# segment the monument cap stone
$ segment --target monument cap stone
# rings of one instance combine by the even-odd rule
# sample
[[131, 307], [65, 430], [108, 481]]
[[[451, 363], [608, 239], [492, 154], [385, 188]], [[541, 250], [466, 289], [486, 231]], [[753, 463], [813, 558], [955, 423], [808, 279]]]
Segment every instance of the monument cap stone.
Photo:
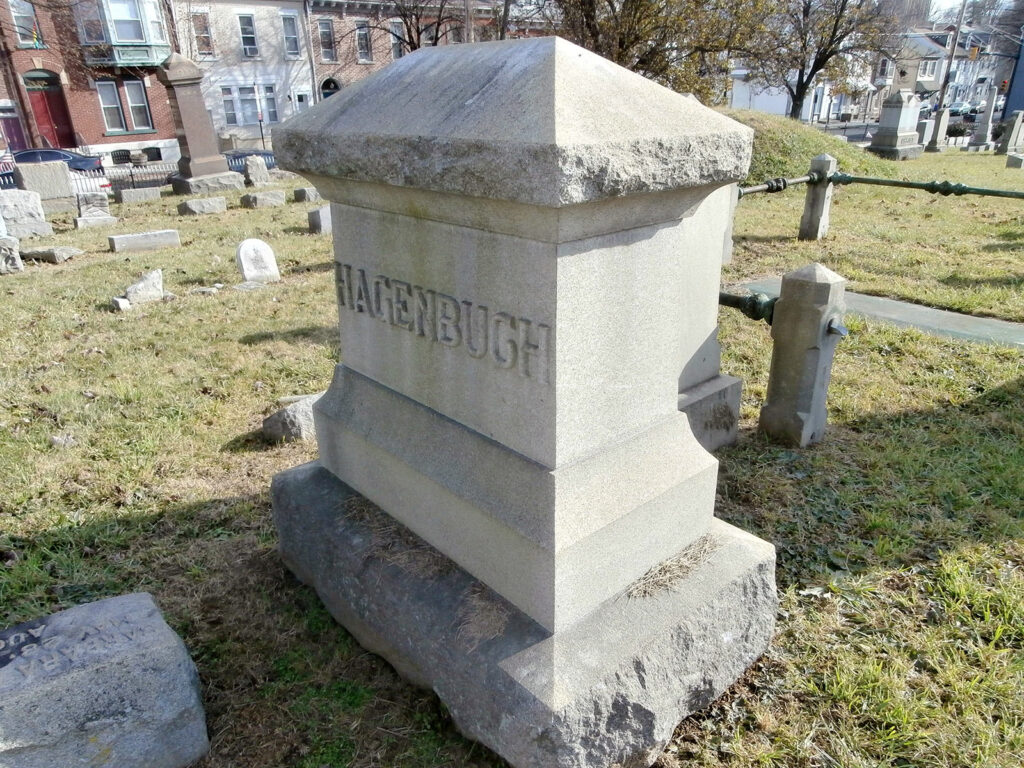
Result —
[[317, 110], [275, 129], [274, 142], [279, 164], [308, 176], [342, 178], [548, 206], [564, 206], [618, 196], [739, 180], [745, 175], [750, 159], [752, 130], [720, 114], [558, 37], [420, 49], [334, 96]]

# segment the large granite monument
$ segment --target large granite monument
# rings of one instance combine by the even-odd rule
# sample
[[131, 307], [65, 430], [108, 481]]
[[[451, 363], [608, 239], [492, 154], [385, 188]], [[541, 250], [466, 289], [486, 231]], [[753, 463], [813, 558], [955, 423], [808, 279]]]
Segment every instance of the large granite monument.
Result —
[[157, 77], [166, 88], [181, 154], [178, 164], [179, 172], [171, 178], [173, 190], [179, 194], [204, 194], [244, 188], [246, 182], [241, 174], [230, 171], [225, 158], [220, 152], [216, 134], [202, 94], [201, 85], [203, 72], [195, 63], [178, 53], [172, 53], [157, 71]]
[[282, 558], [363, 645], [387, 658], [406, 678], [437, 691], [460, 729], [520, 767], [646, 765], [653, 762], [682, 718], [713, 700], [767, 647], [776, 606], [773, 546], [713, 518], [717, 461], [698, 443], [677, 399], [687, 370], [708, 374], [707, 351], [715, 336], [722, 251], [731, 222], [732, 184], [746, 175], [752, 131], [698, 104], [558, 38], [423, 48], [278, 128], [274, 146], [281, 166], [305, 175], [331, 203], [343, 364], [314, 410], [321, 460], [277, 475], [272, 490]]

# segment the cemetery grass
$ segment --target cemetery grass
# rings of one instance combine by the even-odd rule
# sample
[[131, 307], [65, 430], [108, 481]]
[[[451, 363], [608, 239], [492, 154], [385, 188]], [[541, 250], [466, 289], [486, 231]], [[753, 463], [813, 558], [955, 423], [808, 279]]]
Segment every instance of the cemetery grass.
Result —
[[[920, 191], [860, 185], [836, 187], [833, 199], [830, 232], [822, 242], [800, 242], [796, 240], [806, 187], [800, 186], [781, 193], [751, 195], [740, 202], [736, 212], [734, 261], [725, 271], [723, 280], [735, 282], [775, 275], [817, 260], [850, 280], [848, 290], [892, 298], [958, 312], [1024, 322], [1024, 201], [975, 196], [943, 197]], [[884, 171], [852, 169], [840, 161], [840, 170], [863, 175], [882, 175], [915, 181], [948, 180], [989, 188], [1024, 191], [1024, 176], [1019, 169], [1005, 169], [1005, 158], [988, 153], [950, 152], [925, 155], [914, 161], [899, 163], [877, 160]], [[801, 163], [805, 174], [810, 158]]]
[[[125, 220], [110, 232], [178, 227], [182, 249], [124, 256], [107, 253], [103, 231], [69, 232], [70, 218], [59, 220], [55, 240], [87, 249], [65, 266], [29, 265], [25, 273], [0, 279], [0, 474], [0, 627], [100, 597], [150, 590], [191, 651], [200, 671], [212, 747], [201, 768], [500, 766], [502, 761], [458, 735], [434, 696], [410, 688], [334, 623], [311, 591], [290, 576], [277, 557], [267, 491], [272, 474], [316, 457], [311, 445], [265, 443], [256, 431], [279, 397], [325, 389], [337, 359], [329, 238], [304, 235], [306, 206], [241, 211], [234, 196], [226, 214], [178, 220], [171, 199], [118, 211]], [[721, 452], [718, 515], [777, 544], [781, 605], [775, 641], [767, 653], [722, 699], [681, 724], [660, 766], [1019, 766], [1024, 759], [1024, 535], [1020, 514], [1024, 487], [1024, 374], [1020, 352], [935, 338], [854, 319], [835, 359], [828, 439], [815, 449], [797, 450], [767, 444], [754, 431], [772, 351], [767, 327], [722, 310], [723, 369], [745, 380], [740, 442]], [[276, 250], [284, 280], [260, 292], [188, 295], [193, 286], [239, 282], [232, 258], [236, 243], [249, 235], [265, 238]], [[115, 314], [106, 309], [109, 298], [146, 270], [158, 267], [178, 299]], [[986, 244], [997, 220], [982, 219], [963, 238]], [[75, 442], [64, 449], [51, 446], [52, 435], [71, 435]], [[758, 226], [769, 230], [778, 217], [769, 210]]]

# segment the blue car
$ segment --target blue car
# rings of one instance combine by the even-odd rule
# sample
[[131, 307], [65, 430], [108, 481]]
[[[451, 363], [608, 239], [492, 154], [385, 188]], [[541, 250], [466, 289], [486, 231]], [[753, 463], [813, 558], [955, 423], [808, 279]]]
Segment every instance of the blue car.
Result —
[[103, 169], [101, 157], [88, 156], [62, 149], [25, 149], [13, 153], [13, 159], [15, 163], [32, 163], [58, 161], [66, 162], [70, 169], [81, 171]]

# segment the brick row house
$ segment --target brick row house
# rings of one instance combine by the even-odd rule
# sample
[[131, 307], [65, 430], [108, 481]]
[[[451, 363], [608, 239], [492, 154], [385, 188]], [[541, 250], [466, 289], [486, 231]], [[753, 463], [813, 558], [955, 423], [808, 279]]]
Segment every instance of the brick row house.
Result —
[[78, 0], [34, 5], [26, 0], [2, 0], [5, 7], [0, 17], [0, 65], [4, 71], [0, 83], [0, 127], [5, 145], [12, 151], [32, 147], [60, 147], [104, 156], [117, 149], [159, 148], [164, 159], [177, 159], [177, 145], [166, 92], [155, 76], [155, 69], [172, 51], [172, 32], [159, 0]]

